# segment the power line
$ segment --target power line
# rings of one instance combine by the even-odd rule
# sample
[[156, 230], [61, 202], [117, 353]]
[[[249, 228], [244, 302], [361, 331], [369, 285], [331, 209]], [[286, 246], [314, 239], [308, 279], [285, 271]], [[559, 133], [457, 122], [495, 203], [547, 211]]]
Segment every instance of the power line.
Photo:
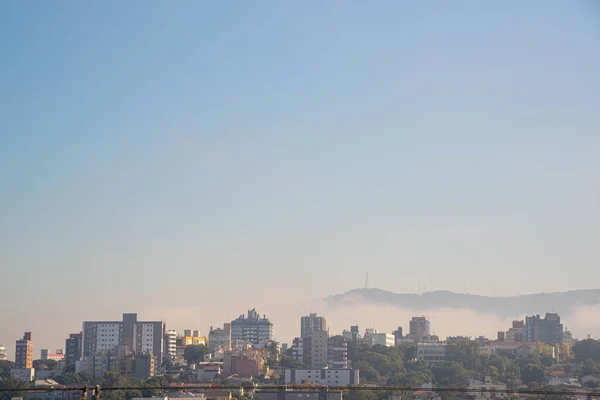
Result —
[[[442, 387], [430, 388], [403, 386], [378, 386], [374, 387], [364, 386], [336, 386], [308, 387], [300, 385], [268, 385], [248, 386], [226, 385], [199, 385], [187, 384], [184, 386], [134, 386], [112, 387], [100, 388], [101, 391], [153, 390], [165, 391], [198, 390], [210, 391], [231, 390], [254, 390], [259, 392], [264, 391], [295, 390], [316, 392], [325, 390], [346, 392], [357, 391], [380, 391], [425, 392], [442, 393], [446, 392], [457, 393], [490, 393], [536, 395], [559, 395], [600, 396], [600, 390], [590, 390], [577, 388], [570, 390], [561, 389], [557, 390], [506, 389], [478, 388], [460, 388]], [[64, 391], [82, 391], [93, 390], [95, 386], [80, 386], [82, 387], [21, 388], [0, 388], [0, 392]]]

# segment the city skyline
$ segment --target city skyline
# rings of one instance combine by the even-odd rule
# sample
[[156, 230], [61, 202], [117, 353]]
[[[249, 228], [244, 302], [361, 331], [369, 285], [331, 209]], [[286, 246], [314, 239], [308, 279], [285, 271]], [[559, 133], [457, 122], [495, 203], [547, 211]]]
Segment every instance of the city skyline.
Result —
[[[440, 331], [453, 331], [453, 323], [475, 333], [483, 319], [489, 326], [504, 325], [505, 319], [456, 309], [453, 322], [444, 310], [407, 310], [365, 305], [354, 309], [325, 307], [321, 298], [361, 286], [368, 271], [369, 286], [397, 292], [420, 292], [427, 287], [495, 296], [596, 288], [600, 278], [598, 185], [600, 181], [600, 75], [599, 9], [595, 3], [551, 0], [452, 3], [383, 1], [379, 5], [272, 1], [238, 4], [198, 2], [168, 3], [149, 0], [145, 6], [110, 0], [100, 3], [0, 2], [0, 32], [3, 54], [0, 77], [0, 313], [8, 323], [0, 325], [0, 341], [13, 353], [12, 342], [30, 330], [43, 348], [55, 349], [69, 333], [79, 332], [81, 320], [111, 320], [132, 309], [149, 321], [164, 320], [175, 328], [219, 326], [250, 306], [273, 318], [276, 337], [292, 338], [299, 325], [295, 317], [319, 309], [332, 331], [354, 323], [390, 331], [407, 316], [428, 312]], [[598, 309], [589, 305], [564, 322], [581, 336], [600, 333], [600, 327], [590, 323]]]
[[[525, 314], [504, 318], [484, 316], [473, 313], [465, 313], [465, 310], [453, 309], [446, 309], [439, 312], [428, 313], [427, 318], [408, 310], [396, 310], [386, 307], [386, 318], [382, 318], [377, 324], [371, 323], [359, 324], [348, 322], [357, 320], [352, 318], [342, 321], [333, 314], [329, 318], [327, 314], [318, 313], [320, 317], [335, 321], [334, 325], [328, 323], [328, 327], [333, 325], [333, 328], [328, 330], [330, 336], [341, 335], [353, 325], [358, 325], [360, 334], [371, 331], [375, 328], [376, 332], [384, 332], [393, 337], [395, 330], [399, 327], [403, 327], [406, 337], [413, 335], [417, 337], [432, 335], [436, 336], [443, 340], [447, 337], [468, 336], [474, 338], [482, 336], [494, 340], [499, 330], [508, 329], [514, 322], [519, 320], [523, 321], [530, 316]], [[294, 326], [282, 326], [282, 331], [286, 332], [285, 338], [277, 335], [279, 324], [266, 314], [273, 324], [275, 333], [274, 339], [291, 345], [294, 339], [302, 337], [299, 323], [304, 315], [300, 314], [288, 314], [289, 318], [285, 324]], [[33, 359], [39, 359], [41, 349], [65, 349], [65, 340], [72, 336], [73, 332], [63, 334], [62, 342], [54, 343], [54, 347], [48, 347], [48, 340], [41, 334], [35, 335], [45, 345], [40, 345], [36, 340]], [[563, 327], [571, 332], [574, 337], [581, 339], [585, 338], [593, 332], [574, 329], [571, 323], [579, 319], [588, 319], [587, 315], [578, 317], [576, 313], [572, 319], [563, 319]], [[176, 327], [164, 320], [160, 322], [165, 325], [167, 330], [174, 330], [181, 335], [190, 330], [190, 325], [199, 326], [186, 322], [181, 323]], [[422, 333], [413, 332], [412, 321], [422, 318], [426, 318], [428, 322]], [[9, 359], [14, 357], [14, 349], [5, 345]], [[208, 337], [209, 329], [199, 329], [202, 337]], [[105, 323], [114, 324], [115, 322], [88, 322], [88, 324]], [[594, 310], [587, 310], [586, 313], [597, 313], [598, 307]], [[229, 321], [222, 321], [228, 324], [236, 320], [239, 316]], [[378, 307], [371, 307], [367, 313], [372, 315], [372, 310]], [[585, 327], [595, 326], [593, 321]], [[470, 320], [465, 320], [466, 315], [471, 316]], [[365, 307], [361, 307], [360, 312], [365, 311]], [[146, 315], [138, 314], [145, 319]], [[93, 354], [89, 352], [81, 351], [86, 354]], [[367, 317], [360, 320], [367, 321]], [[290, 320], [296, 324], [289, 324]], [[85, 320], [80, 323], [85, 325]], [[329, 310], [332, 314], [335, 310]], [[549, 310], [546, 314], [552, 314]], [[473, 330], [473, 326], [479, 327]], [[398, 315], [403, 316], [391, 318]], [[132, 315], [126, 313], [122, 315]]]

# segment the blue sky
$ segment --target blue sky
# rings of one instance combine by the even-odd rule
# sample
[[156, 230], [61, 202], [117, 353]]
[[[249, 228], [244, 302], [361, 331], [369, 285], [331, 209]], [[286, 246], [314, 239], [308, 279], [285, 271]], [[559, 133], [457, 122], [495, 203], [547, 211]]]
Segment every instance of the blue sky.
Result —
[[[0, 263], [0, 310], [14, 325], [0, 328], [0, 342], [10, 343], [21, 331], [40, 327], [49, 310], [59, 312], [68, 306], [71, 312], [59, 317], [74, 332], [83, 318], [117, 318], [123, 311], [200, 304], [226, 297], [239, 309], [228, 320], [252, 306], [247, 299], [266, 295], [264, 288], [302, 300], [360, 287], [368, 270], [372, 286], [405, 293], [433, 283], [434, 288], [497, 295], [596, 287], [600, 274], [598, 265], [600, 153], [600, 8], [591, 1], [489, 2], [469, 1], [291, 2], [271, 1], [249, 2], [4, 2], [0, 4]], [[63, 338], [62, 329], [47, 335]]]

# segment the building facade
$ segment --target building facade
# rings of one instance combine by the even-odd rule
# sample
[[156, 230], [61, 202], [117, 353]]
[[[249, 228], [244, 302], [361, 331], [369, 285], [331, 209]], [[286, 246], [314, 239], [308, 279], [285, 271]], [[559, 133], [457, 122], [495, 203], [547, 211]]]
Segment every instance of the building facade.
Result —
[[25, 332], [23, 338], [16, 341], [15, 362], [15, 369], [29, 369], [33, 368], [33, 360], [34, 344], [32, 340], [32, 332]]
[[315, 313], [312, 313], [307, 316], [301, 317], [301, 338], [307, 337], [311, 335], [313, 331], [327, 331], [326, 317], [320, 316]]
[[540, 318], [540, 315], [530, 316], [532, 317], [526, 317], [525, 324], [525, 341], [530, 342], [536, 342], [540, 341], [549, 344], [562, 344], [564, 340], [564, 331], [563, 324], [561, 324], [559, 315], [555, 313], [546, 313], [545, 318]]
[[342, 336], [328, 337], [328, 333], [323, 331], [313, 331], [312, 335], [308, 337], [294, 339], [292, 349], [292, 357], [298, 362], [308, 366], [312, 369], [335, 368], [340, 369], [349, 368], [348, 351], [348, 345], [346, 339]]
[[7, 358], [6, 348], [4, 346], [0, 345], [0, 360], [6, 360]]
[[177, 353], [177, 332], [174, 330], [168, 330], [165, 334], [164, 338], [165, 342], [164, 347], [165, 357], [171, 360], [171, 361], [175, 360]]
[[47, 349], [41, 349], [41, 352], [40, 359], [45, 360], [51, 360], [59, 362], [64, 360], [65, 356], [63, 351], [62, 349], [58, 349], [53, 353], [52, 353]]
[[395, 339], [394, 335], [386, 333], [380, 332], [376, 329], [367, 329], [365, 336], [365, 340], [368, 344], [372, 346], [376, 345], [380, 345], [388, 347], [391, 347], [395, 346]]
[[77, 361], [81, 360], [82, 354], [82, 333], [70, 334], [65, 343], [65, 364], [68, 366], [74, 366]]
[[272, 323], [264, 314], [261, 318], [256, 309], [248, 310], [247, 316], [242, 315], [231, 322], [231, 339], [232, 343], [243, 343], [258, 344], [265, 341], [274, 339], [274, 332]]
[[213, 352], [217, 351], [220, 348], [226, 351], [231, 349], [232, 334], [231, 325], [230, 323], [225, 323], [222, 328], [216, 328], [210, 327], [208, 339], [208, 346], [210, 351]]
[[430, 363], [440, 363], [445, 362], [446, 358], [446, 343], [417, 343], [417, 359], [421, 361], [427, 361]]
[[316, 385], [335, 386], [360, 385], [360, 379], [359, 370], [351, 369], [289, 369], [284, 372], [285, 384], [303, 384], [309, 382]]
[[430, 322], [427, 317], [421, 316], [423, 317], [412, 317], [412, 318], [409, 324], [409, 336], [416, 341], [421, 341], [425, 337], [431, 335], [431, 329]]
[[137, 354], [152, 353], [156, 359], [156, 363], [159, 367], [162, 361], [164, 340], [164, 334], [165, 326], [163, 321], [138, 321], [135, 313], [123, 314], [123, 321], [105, 321], [83, 322], [83, 357], [91, 356], [97, 353], [114, 351], [119, 346], [126, 346], [132, 351]]

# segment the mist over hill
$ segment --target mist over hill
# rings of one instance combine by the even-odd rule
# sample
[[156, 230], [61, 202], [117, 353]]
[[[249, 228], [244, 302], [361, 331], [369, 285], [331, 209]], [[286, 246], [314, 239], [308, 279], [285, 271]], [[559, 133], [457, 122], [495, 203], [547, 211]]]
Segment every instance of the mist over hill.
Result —
[[342, 294], [328, 296], [324, 300], [331, 305], [356, 303], [386, 305], [405, 309], [424, 310], [429, 310], [446, 308], [463, 309], [470, 309], [478, 313], [503, 317], [509, 317], [519, 315], [543, 314], [547, 312], [555, 312], [563, 316], [568, 316], [574, 313], [578, 307], [600, 305], [600, 289], [573, 290], [564, 292], [529, 294], [515, 296], [495, 297], [458, 293], [443, 290], [417, 294], [401, 294], [374, 288], [354, 289]]

